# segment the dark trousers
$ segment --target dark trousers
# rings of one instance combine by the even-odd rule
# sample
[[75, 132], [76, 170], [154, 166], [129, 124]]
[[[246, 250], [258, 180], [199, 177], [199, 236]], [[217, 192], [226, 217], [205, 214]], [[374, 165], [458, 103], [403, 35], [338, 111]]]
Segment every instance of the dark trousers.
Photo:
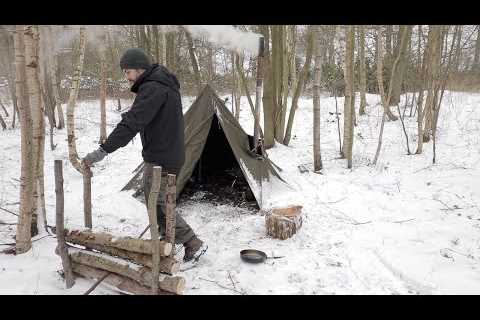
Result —
[[[157, 221], [159, 228], [159, 232], [161, 236], [165, 236], [166, 224], [166, 218], [165, 214], [166, 210], [166, 197], [167, 175], [170, 174], [174, 174], [178, 176], [178, 169], [162, 168], [161, 184], [157, 204]], [[175, 243], [182, 244], [188, 241], [195, 235], [192, 229], [185, 221], [182, 217], [177, 214], [176, 216], [175, 237]], [[143, 176], [144, 194], [147, 207], [148, 209], [148, 199], [152, 185], [153, 173], [153, 168], [155, 164], [145, 162]]]

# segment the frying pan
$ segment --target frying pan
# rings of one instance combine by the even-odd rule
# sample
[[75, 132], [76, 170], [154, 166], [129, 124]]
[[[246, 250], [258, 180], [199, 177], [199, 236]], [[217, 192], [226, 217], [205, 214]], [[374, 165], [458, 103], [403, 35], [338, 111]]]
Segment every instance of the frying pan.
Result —
[[240, 256], [243, 261], [250, 263], [260, 263], [265, 262], [266, 259], [274, 259], [283, 258], [283, 256], [277, 257], [278, 256], [268, 257], [263, 251], [252, 249], [247, 249], [240, 251]]

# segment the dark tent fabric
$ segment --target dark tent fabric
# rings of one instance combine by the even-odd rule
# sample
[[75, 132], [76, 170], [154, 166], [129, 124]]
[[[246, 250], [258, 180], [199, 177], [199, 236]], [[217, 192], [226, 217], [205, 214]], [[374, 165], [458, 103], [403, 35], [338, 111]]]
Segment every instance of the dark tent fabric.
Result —
[[[253, 137], [246, 133], [232, 114], [210, 86], [206, 85], [184, 116], [185, 128], [185, 162], [177, 179], [177, 198], [191, 177], [199, 161], [201, 165], [207, 161], [215, 166], [219, 166], [229, 161], [225, 157], [231, 156], [232, 152], [225, 152], [225, 144], [229, 145], [238, 164], [260, 208], [262, 208], [263, 195], [262, 191], [264, 184], [268, 184], [272, 177], [288, 186], [287, 182], [281, 177], [277, 169], [281, 170], [270, 161], [267, 156], [261, 156], [252, 151], [253, 147]], [[141, 179], [142, 165], [135, 170], [135, 176], [122, 190], [134, 189], [138, 190], [141, 186], [140, 179]], [[206, 149], [207, 140], [208, 144]]]

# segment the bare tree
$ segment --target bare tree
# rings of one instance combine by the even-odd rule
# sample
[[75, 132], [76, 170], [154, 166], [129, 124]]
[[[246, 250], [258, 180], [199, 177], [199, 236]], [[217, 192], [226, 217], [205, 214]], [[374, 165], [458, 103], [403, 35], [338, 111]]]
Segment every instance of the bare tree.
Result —
[[197, 90], [197, 94], [201, 93], [202, 85], [202, 78], [200, 73], [199, 64], [194, 41], [190, 33], [184, 28], [183, 27], [187, 41], [191, 64], [193, 69], [194, 77], [195, 75], [195, 83]]
[[472, 66], [473, 71], [474, 70], [480, 70], [480, 25], [477, 25], [477, 38], [475, 44], [474, 58]]
[[317, 25], [313, 27], [315, 46], [315, 54], [313, 94], [313, 107], [314, 111], [313, 132], [314, 135], [313, 140], [314, 166], [314, 171], [320, 171], [323, 167], [321, 156], [320, 137], [320, 92], [321, 73], [323, 60], [323, 51], [324, 47], [322, 34], [320, 25]]
[[345, 37], [346, 44], [345, 63], [345, 90], [344, 113], [344, 130], [343, 155], [347, 160], [347, 167], [352, 169], [352, 155], [354, 131], [354, 110], [352, 100], [355, 100], [354, 83], [354, 71], [353, 67], [354, 61], [355, 29], [354, 25], [346, 26]]
[[107, 138], [106, 127], [106, 48], [104, 44], [106, 43], [106, 34], [105, 30], [101, 30], [101, 38], [102, 44], [99, 49], [100, 59], [100, 74], [101, 78], [100, 87], [100, 109], [101, 113], [100, 122], [100, 134], [99, 143], [101, 144], [105, 142]]
[[28, 88], [26, 80], [26, 70], [25, 47], [24, 39], [25, 35], [25, 26], [21, 25], [17, 25], [14, 36], [16, 93], [18, 105], [21, 130], [21, 173], [20, 196], [20, 210], [16, 236], [16, 254], [26, 253], [31, 247], [31, 226], [33, 203], [34, 179], [34, 163], [31, 151], [33, 144], [33, 130], [30, 105], [30, 101], [28, 93]]
[[367, 105], [366, 100], [366, 72], [365, 49], [365, 26], [362, 25], [358, 26], [359, 30], [359, 35], [358, 33], [359, 41], [359, 63], [360, 71], [359, 69], [360, 85], [360, 100], [359, 115], [364, 115], [366, 106]]
[[291, 137], [291, 133], [293, 125], [293, 121], [295, 116], [295, 113], [298, 107], [298, 101], [305, 85], [307, 74], [309, 69], [310, 69], [313, 52], [314, 41], [312, 29], [312, 26], [309, 26], [307, 32], [307, 40], [306, 59], [302, 69], [298, 77], [294, 95], [292, 99], [285, 136], [283, 142], [284, 145], [288, 145], [290, 141]]
[[83, 66], [84, 56], [85, 50], [86, 38], [85, 25], [80, 27], [79, 41], [78, 58], [75, 65], [74, 75], [72, 81], [72, 85], [70, 90], [70, 94], [67, 107], [67, 132], [69, 152], [69, 159], [73, 167], [79, 172], [83, 174], [83, 169], [80, 163], [78, 155], [76, 148], [75, 136], [75, 132], [74, 111], [80, 85], [80, 77], [82, 72]]

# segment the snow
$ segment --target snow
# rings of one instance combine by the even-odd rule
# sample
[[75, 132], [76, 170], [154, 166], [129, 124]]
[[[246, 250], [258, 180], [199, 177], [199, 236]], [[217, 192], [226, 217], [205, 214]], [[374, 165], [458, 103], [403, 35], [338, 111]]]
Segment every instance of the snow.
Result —
[[[240, 208], [206, 202], [201, 195], [180, 205], [177, 211], [210, 248], [195, 267], [177, 274], [186, 278], [186, 294], [474, 294], [480, 293], [480, 115], [480, 94], [447, 91], [444, 96], [439, 122], [436, 165], [432, 165], [432, 142], [425, 143], [422, 155], [407, 155], [405, 138], [400, 121], [386, 122], [382, 149], [376, 166], [371, 165], [375, 153], [381, 116], [378, 95], [367, 95], [367, 115], [357, 118], [353, 155], [353, 169], [346, 169], [346, 160], [338, 159], [338, 136], [335, 114], [335, 98], [322, 96], [321, 141], [323, 167], [322, 174], [313, 173], [312, 102], [311, 98], [301, 98], [297, 112], [290, 146], [277, 145], [269, 151], [269, 158], [283, 170], [281, 174], [294, 189], [289, 192], [272, 189], [270, 205], [277, 205], [284, 201], [302, 205], [304, 221], [300, 232], [285, 241], [267, 238], [263, 214]], [[116, 236], [138, 236], [148, 223], [145, 206], [125, 192], [119, 192], [141, 160], [141, 143], [137, 136], [133, 142], [109, 156], [93, 169], [92, 190], [94, 231], [110, 232]], [[73, 288], [67, 290], [58, 272], [62, 268], [60, 259], [54, 252], [56, 241], [52, 236], [35, 241], [30, 252], [17, 256], [0, 254], [0, 294], [81, 294], [94, 283], [90, 280], [78, 278]], [[64, 159], [65, 223], [68, 228], [83, 228], [82, 178], [68, 162], [66, 130], [55, 131], [56, 151], [51, 153], [47, 142], [45, 157], [45, 183], [48, 224], [54, 225], [55, 203], [53, 159]], [[0, 206], [14, 212], [18, 212], [20, 164], [20, 137], [18, 128], [0, 132]], [[98, 101], [83, 101], [75, 110], [78, 154], [83, 156], [97, 147], [99, 132], [98, 123], [100, 118]], [[280, 259], [269, 259], [261, 265], [247, 264], [240, 259], [239, 251], [248, 247], [265, 251], [268, 256], [285, 256]], [[407, 109], [405, 120], [411, 152], [416, 150], [416, 117], [410, 117]], [[253, 131], [253, 124], [246, 98], [242, 96], [241, 124], [250, 135]], [[121, 117], [115, 110], [115, 101], [107, 101], [107, 131], [111, 132]], [[0, 243], [14, 242], [15, 225], [0, 225]], [[119, 294], [106, 285], [99, 285], [92, 294]], [[7, 223], [16, 223], [16, 217], [0, 209], [0, 220]], [[184, 97], [185, 110], [193, 101], [193, 97]], [[297, 168], [302, 164], [310, 170], [302, 175]], [[338, 109], [343, 111], [343, 98], [338, 98]]]

